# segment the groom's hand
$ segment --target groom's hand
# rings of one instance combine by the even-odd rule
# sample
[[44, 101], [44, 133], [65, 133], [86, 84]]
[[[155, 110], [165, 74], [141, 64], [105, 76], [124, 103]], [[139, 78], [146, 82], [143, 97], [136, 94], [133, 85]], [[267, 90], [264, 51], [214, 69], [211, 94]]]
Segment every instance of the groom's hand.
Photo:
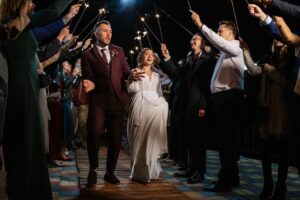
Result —
[[95, 85], [92, 81], [88, 80], [83, 80], [83, 84], [85, 89], [86, 94], [87, 93], [94, 89], [95, 87]]
[[130, 79], [133, 79], [135, 81], [141, 81], [142, 79], [140, 78], [144, 77], [144, 73], [146, 72], [143, 72], [139, 69], [135, 68], [137, 69], [133, 69], [131, 72]]

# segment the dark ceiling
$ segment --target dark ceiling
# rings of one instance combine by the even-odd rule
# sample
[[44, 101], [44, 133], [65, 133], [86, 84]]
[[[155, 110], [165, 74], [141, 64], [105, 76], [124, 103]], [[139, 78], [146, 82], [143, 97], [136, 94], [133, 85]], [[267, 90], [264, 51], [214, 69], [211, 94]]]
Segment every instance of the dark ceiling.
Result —
[[[75, 32], [77, 35], [98, 13], [98, 9], [105, 5], [108, 9], [110, 13], [105, 18], [112, 23], [113, 33], [113, 43], [123, 47], [129, 57], [129, 50], [134, 48], [137, 44], [134, 40], [136, 33], [136, 29], [142, 30], [144, 28], [139, 19], [138, 15], [148, 14], [147, 23], [150, 27], [160, 39], [159, 28], [157, 21], [153, 16], [154, 10], [154, 2], [173, 17], [194, 33], [197, 31], [190, 18], [187, 0], [127, 0], [132, 3], [121, 3], [126, 0], [113, 0], [108, 1], [102, 0], [90, 0], [90, 8], [87, 9]], [[257, 20], [249, 15], [247, 8], [246, 0], [232, 0], [234, 4], [241, 37], [247, 42], [252, 50], [255, 58], [270, 50], [271, 39], [262, 29], [259, 25]], [[190, 0], [191, 5], [194, 10], [199, 13], [204, 23], [214, 30], [217, 30], [219, 20], [234, 20], [233, 10], [230, 0]], [[167, 44], [174, 58], [179, 59], [185, 57], [189, 47], [190, 35], [165, 15], [160, 12], [160, 19], [164, 40]], [[159, 52], [159, 45], [152, 35], [148, 36], [155, 51]], [[37, 3], [38, 9], [44, 7], [53, 0], [39, 0]], [[72, 23], [71, 30], [76, 24], [82, 12], [83, 8], [79, 14]], [[79, 36], [82, 38], [92, 29], [92, 24], [86, 32]], [[142, 41], [144, 46], [150, 46], [145, 37]], [[290, 0], [290, 1], [298, 3], [296, 0]]]

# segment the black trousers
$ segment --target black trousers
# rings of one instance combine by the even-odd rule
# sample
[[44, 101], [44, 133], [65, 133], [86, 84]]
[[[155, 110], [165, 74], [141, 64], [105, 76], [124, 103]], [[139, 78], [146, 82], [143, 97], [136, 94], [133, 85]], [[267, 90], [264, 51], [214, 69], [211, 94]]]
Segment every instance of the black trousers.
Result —
[[218, 143], [217, 145], [219, 152], [219, 156], [221, 167], [218, 177], [219, 177], [218, 183], [223, 186], [231, 188], [234, 182], [238, 180], [239, 178], [238, 159], [239, 161], [239, 147], [241, 124], [243, 104], [243, 90], [232, 89], [230, 90], [219, 92], [212, 95], [212, 102], [215, 114], [216, 119], [215, 120], [217, 128], [217, 137], [216, 139]]
[[191, 171], [198, 171], [200, 175], [204, 176], [206, 169], [206, 137], [204, 123], [204, 119], [201, 119], [201, 120], [186, 122], [183, 123], [183, 127], [185, 127], [185, 131], [187, 138], [187, 146], [189, 158], [189, 167]]
[[98, 168], [98, 152], [100, 143], [99, 139], [102, 134], [106, 131], [108, 132], [108, 149], [107, 156], [106, 171], [109, 173], [114, 173], [116, 166], [121, 146], [124, 123], [125, 111], [125, 107], [119, 100], [114, 97], [112, 97], [102, 104], [89, 104], [88, 130], [87, 139], [87, 147], [90, 166], [90, 169], [94, 169]]
[[293, 152], [293, 156], [295, 157], [299, 175], [300, 175], [300, 126], [299, 122], [300, 114], [300, 95], [298, 95], [293, 92], [290, 92], [288, 96], [288, 105], [291, 122], [292, 130], [292, 140]]

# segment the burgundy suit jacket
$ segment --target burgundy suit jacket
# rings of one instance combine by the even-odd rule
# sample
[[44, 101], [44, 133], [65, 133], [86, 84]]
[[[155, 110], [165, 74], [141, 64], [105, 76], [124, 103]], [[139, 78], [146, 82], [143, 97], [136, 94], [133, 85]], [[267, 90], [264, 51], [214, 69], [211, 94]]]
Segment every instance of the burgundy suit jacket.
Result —
[[89, 92], [90, 103], [95, 104], [101, 104], [105, 97], [105, 95], [108, 95], [112, 85], [112, 87], [118, 99], [126, 106], [129, 102], [130, 98], [127, 92], [125, 80], [127, 79], [130, 73], [130, 69], [128, 64], [125, 58], [124, 52], [122, 48], [114, 45], [109, 45], [109, 47], [111, 58], [110, 66], [108, 67], [99, 52], [96, 46], [84, 53], [82, 59], [82, 66], [83, 78], [92, 81], [95, 85], [95, 89]]

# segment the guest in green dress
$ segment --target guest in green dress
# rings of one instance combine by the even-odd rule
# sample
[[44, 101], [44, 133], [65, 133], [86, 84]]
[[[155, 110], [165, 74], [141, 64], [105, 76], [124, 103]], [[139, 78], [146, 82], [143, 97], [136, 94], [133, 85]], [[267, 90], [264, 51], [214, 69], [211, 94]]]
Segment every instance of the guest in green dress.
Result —
[[[65, 8], [73, 1], [71, 0], [57, 0], [52, 5], [45, 9], [30, 15], [30, 22], [26, 29], [22, 32], [16, 40], [8, 40], [4, 42], [3, 47], [7, 57], [9, 72], [9, 81], [8, 90], [9, 90], [5, 120], [3, 142], [3, 150], [5, 163], [7, 174], [7, 193], [10, 200], [45, 200], [52, 199], [52, 194], [47, 166], [43, 131], [41, 123], [39, 104], [39, 85], [37, 73], [37, 62], [36, 57], [37, 43], [31, 31], [32, 28], [41, 26], [51, 22], [62, 13]], [[11, 0], [9, 1], [1, 1], [0, 10], [1, 8], [1, 21], [12, 18], [17, 12], [18, 8], [27, 1], [30, 1], [31, 7], [35, 7], [30, 0]]]

